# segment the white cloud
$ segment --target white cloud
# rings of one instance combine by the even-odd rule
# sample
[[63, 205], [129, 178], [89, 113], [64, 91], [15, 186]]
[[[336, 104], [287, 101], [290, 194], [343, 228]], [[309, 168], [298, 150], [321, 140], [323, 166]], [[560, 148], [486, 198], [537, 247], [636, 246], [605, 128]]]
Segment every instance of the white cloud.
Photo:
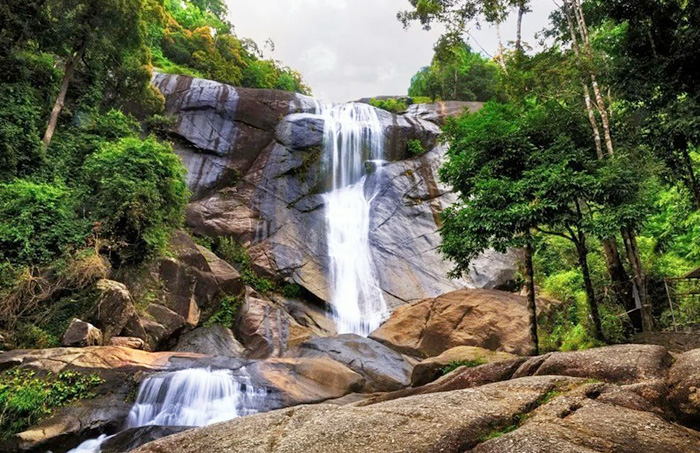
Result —
[[[330, 101], [346, 101], [374, 95], [406, 93], [412, 76], [432, 59], [432, 48], [440, 33], [439, 29], [427, 32], [415, 25], [406, 31], [396, 18], [397, 12], [410, 6], [407, 0], [228, 0], [232, 21], [239, 36], [252, 38], [261, 44], [270, 37], [276, 44], [272, 57], [300, 71], [317, 96]], [[534, 13], [527, 16], [524, 25], [524, 38], [534, 45], [534, 34], [545, 26], [547, 17], [553, 6], [552, 0], [533, 0]], [[487, 52], [493, 54], [497, 48], [494, 30], [472, 30], [472, 35]], [[515, 33], [515, 24], [513, 19], [504, 25], [504, 39], [513, 40]], [[473, 43], [474, 49], [481, 49]]]

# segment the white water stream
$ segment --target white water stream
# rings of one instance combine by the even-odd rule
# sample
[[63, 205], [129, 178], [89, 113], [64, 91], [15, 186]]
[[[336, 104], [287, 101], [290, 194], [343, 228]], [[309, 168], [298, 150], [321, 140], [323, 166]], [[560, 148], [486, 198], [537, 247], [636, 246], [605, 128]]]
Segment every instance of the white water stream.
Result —
[[[264, 408], [267, 392], [252, 385], [249, 378], [245, 376], [234, 376], [230, 370], [215, 370], [200, 368], [194, 368], [150, 376], [141, 385], [137, 399], [129, 414], [125, 429], [154, 425], [159, 426], [172, 426], [195, 427], [204, 426], [259, 412]], [[86, 441], [68, 453], [99, 453], [102, 444], [109, 438], [105, 434], [98, 438]]]
[[387, 313], [387, 307], [379, 284], [369, 241], [371, 206], [375, 193], [369, 192], [365, 184], [367, 179], [365, 165], [369, 161], [379, 161], [384, 158], [385, 139], [382, 126], [375, 109], [369, 105], [351, 103], [339, 105], [317, 107], [317, 112], [324, 120], [324, 139], [325, 157], [331, 179], [331, 191], [325, 195], [328, 251], [331, 266], [330, 279], [332, 300], [336, 325], [339, 333], [354, 333], [366, 337], [381, 324]]

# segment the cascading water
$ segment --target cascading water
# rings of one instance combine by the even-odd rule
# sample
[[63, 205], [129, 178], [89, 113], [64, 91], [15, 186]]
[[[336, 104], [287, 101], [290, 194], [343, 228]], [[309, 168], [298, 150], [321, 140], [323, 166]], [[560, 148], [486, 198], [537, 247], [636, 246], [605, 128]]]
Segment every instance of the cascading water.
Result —
[[[256, 388], [247, 376], [234, 375], [230, 370], [215, 370], [200, 368], [194, 368], [151, 376], [142, 383], [137, 399], [129, 414], [125, 429], [154, 425], [161, 426], [171, 426], [194, 427], [204, 426], [259, 412], [264, 409], [267, 393], [264, 389]], [[99, 453], [102, 444], [109, 438], [104, 435], [87, 441], [69, 453]]]
[[325, 195], [328, 251], [331, 267], [330, 278], [332, 299], [335, 310], [335, 322], [339, 333], [352, 333], [367, 336], [380, 325], [386, 315], [387, 307], [379, 285], [369, 243], [371, 204], [375, 193], [368, 192], [365, 184], [367, 180], [365, 163], [369, 161], [380, 161], [384, 156], [384, 132], [375, 109], [369, 105], [351, 103], [326, 107], [318, 105], [317, 112], [324, 120], [324, 137], [325, 159], [330, 175], [332, 190]]

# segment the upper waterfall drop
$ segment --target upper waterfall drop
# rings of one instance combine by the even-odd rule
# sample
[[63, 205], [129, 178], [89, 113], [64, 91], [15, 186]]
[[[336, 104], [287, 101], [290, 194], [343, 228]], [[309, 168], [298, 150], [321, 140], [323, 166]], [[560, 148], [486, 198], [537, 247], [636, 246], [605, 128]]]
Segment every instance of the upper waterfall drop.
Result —
[[369, 232], [372, 200], [376, 194], [369, 191], [365, 186], [366, 178], [365, 162], [383, 160], [386, 140], [376, 109], [366, 104], [351, 103], [330, 106], [317, 105], [317, 112], [324, 120], [324, 158], [330, 175], [331, 191], [325, 195], [328, 253], [331, 267], [330, 272], [331, 296], [335, 311], [334, 315], [338, 333], [351, 333], [367, 336], [380, 325], [387, 313], [387, 306], [379, 285], [369, 240]]

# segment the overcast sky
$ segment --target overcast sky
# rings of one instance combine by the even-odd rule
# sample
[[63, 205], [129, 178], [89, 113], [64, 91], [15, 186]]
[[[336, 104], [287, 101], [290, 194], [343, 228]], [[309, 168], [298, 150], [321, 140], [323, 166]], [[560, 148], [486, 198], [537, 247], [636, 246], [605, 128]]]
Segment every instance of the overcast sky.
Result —
[[[301, 72], [317, 97], [329, 101], [341, 102], [379, 95], [406, 94], [412, 76], [423, 66], [429, 65], [432, 55], [432, 48], [440, 33], [439, 28], [428, 32], [415, 24], [406, 32], [396, 18], [397, 12], [410, 6], [408, 0], [228, 0], [232, 21], [239, 36], [253, 38], [261, 47], [268, 38], [275, 43], [275, 52], [266, 51], [266, 57], [272, 57]], [[524, 22], [524, 40], [534, 47], [537, 43], [534, 35], [546, 25], [549, 13], [554, 7], [552, 0], [533, 0], [533, 13], [527, 15]], [[472, 29], [470, 41], [474, 49], [494, 55], [497, 45], [496, 32], [485, 28], [481, 30]], [[515, 36], [515, 17], [503, 26], [504, 40], [513, 40]]]

